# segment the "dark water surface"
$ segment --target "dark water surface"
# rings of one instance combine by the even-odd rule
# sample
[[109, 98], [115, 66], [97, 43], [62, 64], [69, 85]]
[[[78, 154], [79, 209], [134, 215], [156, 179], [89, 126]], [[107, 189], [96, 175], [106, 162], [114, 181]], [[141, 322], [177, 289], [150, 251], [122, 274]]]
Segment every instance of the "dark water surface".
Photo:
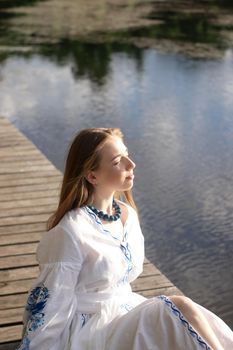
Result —
[[[233, 156], [233, 51], [226, 47], [220, 59], [197, 59], [177, 54], [162, 53], [150, 48], [139, 48], [128, 43], [86, 43], [64, 37], [55, 45], [45, 44], [39, 51], [24, 53], [11, 53], [2, 51], [0, 71], [0, 114], [5, 116], [33, 141], [44, 154], [63, 172], [67, 146], [78, 130], [88, 127], [120, 127], [125, 135], [125, 140], [132, 158], [136, 163], [133, 192], [141, 214], [141, 223], [146, 242], [146, 255], [163, 273], [188, 296], [217, 314], [233, 328]], [[173, 35], [174, 31], [161, 32], [162, 24], [155, 34], [165, 37]], [[149, 38], [153, 33], [153, 28], [139, 31]], [[208, 33], [210, 42], [220, 41], [209, 29]], [[198, 35], [199, 25], [194, 34], [203, 42], [203, 36]], [[184, 22], [178, 34], [182, 37], [182, 30]]]

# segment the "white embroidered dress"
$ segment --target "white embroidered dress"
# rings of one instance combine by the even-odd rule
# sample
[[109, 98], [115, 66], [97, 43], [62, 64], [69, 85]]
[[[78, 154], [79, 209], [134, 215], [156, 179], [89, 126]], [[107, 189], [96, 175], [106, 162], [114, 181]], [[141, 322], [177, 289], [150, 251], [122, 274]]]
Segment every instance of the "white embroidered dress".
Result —
[[[136, 212], [130, 205], [120, 202], [128, 208], [128, 217], [124, 227], [124, 237], [122, 241], [106, 230], [97, 215], [86, 206], [69, 211], [56, 226], [44, 234], [38, 246], [37, 257], [40, 267], [40, 273], [29, 291], [24, 314], [24, 329], [21, 343], [17, 349], [22, 350], [164, 350], [211, 349], [168, 297], [164, 295], [146, 298], [132, 291], [130, 283], [138, 277], [142, 271], [144, 258], [144, 239]], [[233, 349], [233, 333], [226, 323], [215, 314], [200, 305], [196, 304], [205, 315], [212, 326], [224, 349], [228, 350]]]

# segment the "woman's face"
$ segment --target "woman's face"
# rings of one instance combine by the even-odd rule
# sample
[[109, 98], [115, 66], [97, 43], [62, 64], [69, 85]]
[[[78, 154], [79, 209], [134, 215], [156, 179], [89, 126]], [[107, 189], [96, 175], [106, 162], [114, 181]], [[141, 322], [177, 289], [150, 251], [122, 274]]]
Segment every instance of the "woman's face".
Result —
[[133, 177], [134, 179], [133, 170], [136, 165], [129, 157], [127, 148], [123, 142], [119, 137], [115, 136], [110, 136], [109, 139], [104, 146], [101, 152], [102, 157], [99, 169], [93, 172], [95, 176], [95, 180], [94, 182], [98, 187], [100, 186], [111, 191], [120, 191], [129, 190], [133, 185]]

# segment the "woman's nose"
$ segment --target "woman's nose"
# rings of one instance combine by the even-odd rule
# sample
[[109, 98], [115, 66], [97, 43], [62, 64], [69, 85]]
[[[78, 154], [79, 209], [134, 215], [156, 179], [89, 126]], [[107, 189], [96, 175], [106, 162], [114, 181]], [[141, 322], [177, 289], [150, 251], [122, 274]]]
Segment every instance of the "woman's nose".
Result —
[[136, 166], [136, 165], [131, 159], [127, 159], [129, 160], [129, 166], [130, 170], [132, 168], [133, 170]]

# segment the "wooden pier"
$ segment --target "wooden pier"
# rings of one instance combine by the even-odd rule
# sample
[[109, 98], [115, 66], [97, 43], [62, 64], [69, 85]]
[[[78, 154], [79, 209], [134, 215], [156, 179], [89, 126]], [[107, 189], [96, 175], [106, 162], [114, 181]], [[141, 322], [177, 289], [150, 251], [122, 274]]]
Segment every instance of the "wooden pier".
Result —
[[[61, 172], [48, 160], [34, 144], [5, 118], [0, 116], [0, 350], [11, 350], [15, 349], [21, 337], [22, 327], [22, 317], [28, 291], [39, 271], [35, 255], [36, 248], [39, 240], [46, 231], [46, 222], [48, 218], [56, 208], [62, 176]], [[145, 259], [143, 273], [131, 284], [134, 291], [148, 297], [155, 296], [161, 294], [170, 295], [174, 294], [183, 295], [183, 293], [168, 280], [155, 266]]]

